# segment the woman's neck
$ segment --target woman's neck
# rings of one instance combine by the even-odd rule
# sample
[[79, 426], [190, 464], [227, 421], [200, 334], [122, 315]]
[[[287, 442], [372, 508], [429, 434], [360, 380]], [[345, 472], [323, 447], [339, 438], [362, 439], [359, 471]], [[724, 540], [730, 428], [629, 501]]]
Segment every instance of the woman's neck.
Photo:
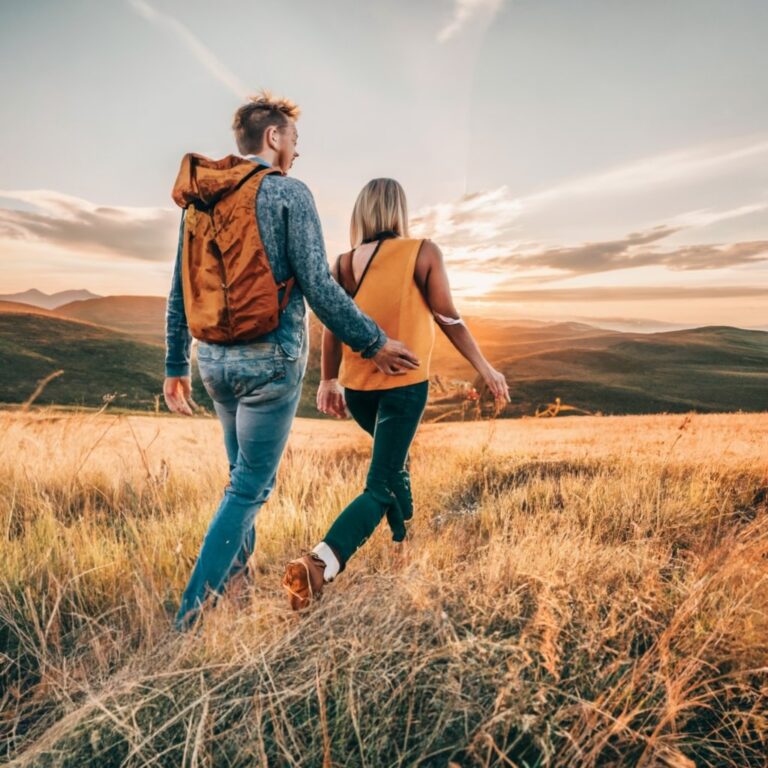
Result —
[[399, 237], [398, 233], [393, 230], [384, 230], [377, 233], [371, 237], [363, 240], [361, 244], [366, 244], [384, 239], [395, 238]]

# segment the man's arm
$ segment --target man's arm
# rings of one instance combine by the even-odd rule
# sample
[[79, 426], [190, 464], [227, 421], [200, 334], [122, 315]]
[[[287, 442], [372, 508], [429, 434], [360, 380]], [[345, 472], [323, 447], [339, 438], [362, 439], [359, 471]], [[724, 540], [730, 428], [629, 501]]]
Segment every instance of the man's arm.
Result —
[[181, 220], [177, 251], [170, 291], [167, 303], [165, 332], [166, 338], [165, 373], [166, 377], [182, 377], [190, 375], [190, 352], [191, 336], [189, 331], [184, 307], [182, 283], [182, 267], [181, 262], [183, 246], [183, 236], [185, 212], [183, 210]]
[[184, 213], [182, 213], [176, 258], [166, 312], [166, 337], [165, 378], [163, 388], [164, 398], [169, 409], [174, 412], [186, 415], [193, 415], [192, 409], [197, 407], [191, 396], [190, 355], [191, 335], [189, 331], [184, 307], [181, 269], [183, 243]]
[[290, 268], [309, 304], [322, 323], [354, 351], [361, 352], [363, 357], [373, 357], [386, 343], [387, 337], [375, 322], [362, 312], [331, 275], [326, 254], [321, 226], [311, 193], [305, 185], [293, 179], [293, 185], [287, 213], [287, 252]]

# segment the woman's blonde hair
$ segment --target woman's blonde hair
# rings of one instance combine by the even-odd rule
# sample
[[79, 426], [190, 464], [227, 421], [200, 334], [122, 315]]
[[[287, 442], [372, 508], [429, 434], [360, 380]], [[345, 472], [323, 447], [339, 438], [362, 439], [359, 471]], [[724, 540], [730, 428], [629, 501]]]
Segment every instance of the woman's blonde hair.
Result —
[[377, 178], [368, 182], [358, 195], [353, 208], [350, 227], [350, 239], [353, 249], [381, 232], [392, 231], [403, 237], [408, 237], [408, 221], [407, 202], [404, 190], [396, 180], [389, 178]]

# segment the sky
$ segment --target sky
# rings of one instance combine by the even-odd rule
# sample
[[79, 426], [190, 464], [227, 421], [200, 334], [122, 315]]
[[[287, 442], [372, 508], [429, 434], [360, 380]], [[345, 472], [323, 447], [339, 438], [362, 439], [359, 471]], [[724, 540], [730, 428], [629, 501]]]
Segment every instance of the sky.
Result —
[[234, 110], [263, 86], [300, 104], [298, 158], [291, 173], [309, 184], [321, 215], [329, 258], [348, 248], [348, 220], [356, 194], [370, 178], [388, 175], [401, 181], [408, 196], [413, 237], [431, 237], [444, 252], [458, 306], [465, 314], [552, 319], [638, 319], [682, 325], [722, 324], [768, 328], [768, 2], [757, 0], [397, 0], [384, 3], [355, 0], [221, 0], [216, 4], [201, 0], [1, 0], [0, 5], [0, 293], [87, 289], [99, 294], [166, 295], [169, 288], [180, 213], [169, 197], [180, 159], [189, 150], [219, 158], [235, 151], [230, 126]]

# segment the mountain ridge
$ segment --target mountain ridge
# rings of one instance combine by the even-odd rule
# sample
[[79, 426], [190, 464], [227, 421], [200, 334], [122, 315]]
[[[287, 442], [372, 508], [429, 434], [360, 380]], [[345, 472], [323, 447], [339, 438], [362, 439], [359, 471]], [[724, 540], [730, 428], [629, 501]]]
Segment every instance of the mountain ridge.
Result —
[[84, 300], [102, 297], [85, 289], [68, 290], [62, 291], [52, 294], [46, 294], [37, 289], [33, 288], [26, 291], [10, 294], [4, 294], [0, 295], [0, 301], [7, 301], [24, 303], [47, 309], [56, 309], [57, 307], [72, 301], [80, 300]]

